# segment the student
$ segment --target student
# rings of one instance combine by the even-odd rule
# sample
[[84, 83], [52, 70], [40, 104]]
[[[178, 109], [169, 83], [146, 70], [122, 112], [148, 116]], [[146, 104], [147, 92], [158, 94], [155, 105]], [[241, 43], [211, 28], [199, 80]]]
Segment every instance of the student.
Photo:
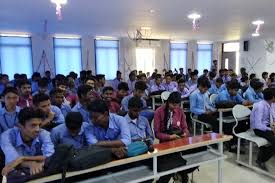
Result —
[[262, 78], [261, 81], [264, 85], [264, 89], [268, 87], [268, 73], [267, 72], [263, 72], [262, 74]]
[[187, 85], [190, 92], [191, 93], [197, 89], [197, 85], [198, 75], [194, 72], [192, 72], [190, 77], [192, 77], [187, 81]]
[[209, 71], [209, 80], [211, 85], [215, 83], [216, 74], [215, 73], [211, 71], [210, 73]]
[[49, 130], [56, 126], [65, 122], [64, 116], [63, 115], [61, 111], [58, 107], [51, 105], [50, 97], [48, 95], [44, 94], [37, 94], [33, 96], [33, 101], [34, 107], [39, 109], [43, 111], [44, 113], [44, 117], [41, 124], [41, 127], [43, 127]]
[[37, 94], [47, 94], [47, 95], [49, 94], [48, 85], [48, 80], [45, 78], [43, 78], [39, 80], [38, 83], [38, 91], [33, 93], [33, 96]]
[[249, 75], [249, 80], [251, 81], [256, 78], [256, 74], [254, 73], [253, 73]]
[[63, 96], [64, 91], [58, 88], [55, 89], [53, 89], [50, 93], [51, 104], [58, 107], [61, 111], [64, 117], [66, 117], [69, 112], [71, 112], [71, 106], [64, 102], [64, 94]]
[[97, 83], [97, 87], [96, 85], [97, 91], [99, 94], [103, 92], [102, 91], [105, 86], [106, 80], [105, 79], [105, 75], [103, 74], [98, 74], [97, 76], [96, 74]]
[[32, 87], [32, 91], [33, 93], [37, 92], [39, 88], [38, 85], [38, 81], [41, 80], [41, 76], [39, 72], [34, 72], [32, 76], [31, 83]]
[[79, 101], [78, 102], [72, 109], [72, 111], [76, 112], [80, 112], [82, 116], [84, 121], [88, 122], [90, 121], [89, 112], [87, 111], [87, 107], [90, 102], [95, 98], [93, 94], [92, 87], [88, 85], [82, 85], [78, 87], [78, 89], [77, 93]]
[[131, 71], [129, 75], [128, 86], [130, 95], [134, 90], [135, 88], [136, 78], [136, 73], [133, 71]]
[[[178, 139], [189, 136], [189, 133], [186, 121], [186, 117], [183, 111], [180, 107], [181, 97], [180, 93], [176, 92], [172, 92], [168, 98], [168, 99], [165, 104], [158, 108], [155, 113], [154, 118], [154, 129], [156, 138], [158, 138], [161, 142], [165, 142]], [[172, 174], [161, 177], [157, 182], [158, 183], [168, 183], [172, 175], [170, 175]], [[188, 178], [187, 174], [183, 171], [178, 173], [182, 176], [182, 182], [188, 182]]]
[[109, 108], [110, 113], [118, 113], [120, 109], [120, 105], [114, 100], [112, 99], [114, 90], [112, 87], [108, 86], [109, 87], [104, 87], [102, 95], [102, 99], [106, 102]]
[[17, 104], [19, 100], [18, 90], [14, 87], [6, 87], [4, 91], [3, 92], [5, 107], [1, 108], [0, 111], [0, 133], [1, 133], [17, 125], [18, 121], [18, 116], [20, 109], [21, 108], [17, 106]]
[[223, 83], [223, 79], [221, 78], [217, 78], [213, 84], [211, 84], [211, 86], [208, 91], [210, 95], [214, 94], [218, 94], [225, 89], [226, 89], [226, 87]]
[[218, 132], [218, 127], [219, 127], [218, 123], [216, 119], [216, 115], [215, 114], [216, 110], [212, 105], [210, 102], [209, 97], [207, 92], [210, 87], [210, 83], [207, 78], [199, 78], [198, 83], [198, 89], [193, 92], [190, 96], [190, 110], [193, 114], [197, 115], [198, 119], [204, 122], [208, 123], [212, 126], [212, 130], [215, 132]]
[[148, 120], [144, 117], [140, 115], [143, 105], [141, 99], [138, 97], [132, 97], [129, 101], [128, 106], [129, 110], [125, 118], [129, 125], [130, 132], [132, 141], [138, 141], [145, 140], [149, 140], [151, 145], [152, 145], [154, 141], [154, 137], [150, 126]]
[[189, 97], [190, 93], [188, 88], [187, 88], [185, 84], [185, 80], [184, 79], [180, 79], [178, 82], [178, 86], [177, 89], [173, 90], [176, 91], [177, 91], [181, 94], [181, 98], [185, 98]]
[[150, 87], [150, 91], [151, 93], [160, 91], [164, 91], [165, 89], [163, 85], [161, 84], [162, 82], [161, 74], [157, 74], [155, 78], [155, 80], [154, 84]]
[[96, 87], [97, 81], [94, 77], [87, 77], [84, 82], [85, 85], [87, 85], [91, 86], [93, 91], [96, 91]]
[[208, 77], [208, 73], [209, 73], [208, 69], [204, 69], [203, 71], [203, 75], [201, 76]]
[[256, 135], [260, 137], [264, 138], [272, 145], [268, 146], [264, 146], [260, 147], [260, 151], [259, 151], [257, 160], [256, 161], [260, 168], [267, 171], [265, 164], [275, 153], [275, 130], [274, 126], [272, 129], [272, 124], [275, 124], [275, 88], [268, 88], [263, 91], [264, 98], [265, 99], [261, 101], [254, 104], [253, 107], [250, 117], [250, 125]]
[[231, 78], [227, 69], [223, 69], [224, 74], [222, 78], [225, 84], [226, 83], [231, 81]]
[[124, 97], [128, 96], [129, 90], [128, 84], [126, 82], [122, 82], [118, 84], [118, 86], [117, 90], [114, 95], [113, 98], [114, 99], [116, 100], [118, 104], [121, 104], [121, 100], [122, 101]]
[[20, 92], [19, 103], [18, 101], [18, 106], [22, 108], [27, 107], [33, 106], [32, 105], [32, 97], [31, 93], [32, 93], [31, 89], [31, 85], [30, 81], [26, 80], [23, 80], [19, 82], [18, 87]]
[[186, 81], [190, 81], [189, 80], [191, 77], [192, 69], [190, 68], [188, 68], [188, 71], [186, 75]]
[[247, 76], [245, 76], [241, 78], [240, 83], [241, 88], [239, 89], [241, 89], [241, 93], [244, 93], [247, 89], [249, 86], [249, 81]]
[[1, 147], [5, 155], [5, 161], [6, 167], [2, 170], [2, 175], [6, 175], [15, 168], [16, 168], [17, 164], [14, 164], [15, 161], [19, 162], [19, 166], [29, 168], [31, 175], [42, 173], [46, 158], [50, 157], [54, 152], [54, 146], [52, 142], [50, 137], [50, 133], [40, 128], [42, 123], [43, 113], [41, 110], [27, 107], [20, 111], [18, 116], [19, 120], [19, 126], [8, 130], [1, 135]]
[[165, 90], [168, 91], [172, 92], [174, 89], [174, 88], [178, 87], [173, 83], [172, 84], [172, 79], [173, 75], [172, 74], [166, 73], [165, 76], [165, 81], [163, 81], [162, 85]]
[[240, 88], [240, 84], [235, 80], [233, 80], [229, 82], [226, 87], [228, 88], [219, 93], [215, 101], [215, 104], [221, 105], [226, 104], [231, 106], [229, 107], [233, 107], [236, 104], [250, 105], [252, 103], [248, 101], [243, 99], [238, 92], [239, 88]]
[[92, 125], [89, 129], [89, 133], [92, 134], [88, 139], [88, 143], [109, 148], [111, 148], [120, 159], [126, 156], [126, 151], [125, 147], [131, 143], [131, 137], [129, 127], [124, 117], [119, 116], [115, 114], [110, 113], [107, 104], [102, 100], [95, 100], [88, 105], [88, 110], [90, 113]]
[[8, 85], [9, 81], [9, 76], [6, 74], [1, 74], [1, 78], [0, 89], [0, 94], [2, 94], [4, 90]]
[[243, 95], [245, 99], [251, 102], [251, 103], [255, 103], [260, 101], [263, 100], [263, 95], [262, 91], [263, 91], [264, 84], [257, 79], [253, 79], [250, 83], [250, 85], [246, 91], [245, 91]]
[[216, 71], [218, 68], [218, 61], [217, 60], [213, 60], [212, 67], [211, 65], [211, 70], [215, 69]]
[[65, 120], [65, 124], [62, 124], [52, 129], [51, 134], [51, 139], [55, 146], [59, 144], [64, 144], [73, 145], [73, 147], [78, 149], [88, 145], [88, 143], [87, 139], [89, 135], [87, 128], [90, 124], [86, 123], [88, 122], [83, 122], [83, 118], [81, 114], [78, 112], [69, 112], [66, 117]]
[[118, 88], [119, 83], [122, 81], [122, 73], [119, 71], [117, 71], [116, 74], [116, 78], [112, 80], [112, 86], [114, 89], [115, 90], [119, 89]]

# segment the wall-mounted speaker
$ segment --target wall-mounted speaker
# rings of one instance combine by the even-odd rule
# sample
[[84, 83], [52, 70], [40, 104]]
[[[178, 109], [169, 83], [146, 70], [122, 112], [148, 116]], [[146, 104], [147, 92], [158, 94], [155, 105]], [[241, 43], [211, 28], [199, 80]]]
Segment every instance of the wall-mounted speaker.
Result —
[[249, 51], [249, 41], [244, 41], [243, 44], [243, 51]]

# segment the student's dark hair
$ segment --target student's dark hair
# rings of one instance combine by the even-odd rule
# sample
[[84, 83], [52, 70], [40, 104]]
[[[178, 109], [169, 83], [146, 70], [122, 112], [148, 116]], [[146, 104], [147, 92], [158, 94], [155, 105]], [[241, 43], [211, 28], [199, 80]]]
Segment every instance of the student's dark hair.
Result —
[[50, 99], [49, 95], [43, 93], [39, 93], [33, 96], [33, 104], [37, 106], [39, 103], [47, 100], [51, 100]]
[[254, 79], [250, 81], [250, 86], [255, 90], [257, 90], [263, 87], [265, 85], [258, 79]]
[[26, 123], [28, 121], [35, 118], [40, 118], [41, 120], [44, 116], [44, 114], [42, 110], [31, 107], [26, 107], [21, 110], [20, 111], [18, 115], [19, 123], [24, 126]]
[[143, 91], [147, 89], [147, 86], [145, 82], [141, 81], [137, 81], [135, 84], [135, 90], [142, 90]]
[[208, 69], [204, 69], [203, 72], [204, 73], [208, 73], [209, 72]]
[[15, 73], [14, 75], [14, 79], [20, 79], [20, 74], [19, 73]]
[[129, 74], [129, 78], [133, 77], [131, 76], [136, 76], [135, 72], [133, 71], [132, 70]]
[[38, 86], [41, 87], [47, 87], [48, 85], [48, 79], [47, 78], [43, 78], [38, 81]]
[[50, 96], [51, 97], [52, 97], [57, 94], [63, 94], [63, 90], [59, 88], [55, 88], [51, 90], [49, 94]]
[[195, 72], [191, 72], [190, 77], [193, 77], [197, 75]]
[[250, 73], [249, 80], [255, 79], [253, 78], [256, 78], [256, 74], [252, 73], [251, 75]]
[[106, 86], [108, 87], [104, 87], [102, 91], [102, 95], [103, 94], [108, 91], [114, 91], [114, 89], [110, 86]]
[[6, 87], [3, 92], [2, 95], [4, 96], [8, 94], [8, 93], [12, 93], [18, 95], [19, 95], [17, 88], [13, 87]]
[[159, 79], [160, 78], [161, 79], [162, 78], [161, 74], [156, 74], [156, 75], [155, 79]]
[[82, 95], [88, 95], [86, 94], [92, 90], [92, 87], [88, 85], [80, 85], [78, 88], [77, 92], [78, 98], [82, 98]]
[[181, 74], [177, 74], [176, 79], [177, 81], [183, 78], [183, 75]]
[[118, 84], [118, 90], [123, 90], [128, 91], [129, 89], [128, 83], [124, 82], [122, 82]]
[[61, 85], [67, 86], [68, 84], [67, 79], [63, 79], [61, 80], [56, 80], [55, 83], [56, 87], [60, 86]]
[[275, 88], [267, 88], [263, 91], [264, 99], [265, 100], [272, 100], [275, 96]]
[[198, 75], [198, 73], [199, 73], [197, 69], [196, 68], [193, 72], [196, 74], [194, 75]]
[[244, 82], [248, 80], [248, 78], [249, 77], [245, 76], [241, 78], [241, 82]]
[[227, 88], [230, 89], [239, 89], [240, 87], [240, 85], [237, 80], [231, 80], [231, 81], [227, 83]]
[[90, 76], [88, 77], [84, 80], [84, 84], [85, 83], [89, 80], [93, 80], [96, 84], [97, 80], [94, 76]]
[[90, 112], [97, 112], [102, 114], [109, 111], [109, 110], [108, 106], [106, 102], [100, 99], [98, 99], [93, 101], [88, 105], [87, 110]]
[[185, 80], [183, 79], [179, 79], [178, 82], [178, 84], [183, 83], [185, 83]]
[[211, 71], [210, 73], [209, 71], [209, 77], [211, 78], [215, 78], [216, 76], [216, 74], [215, 73]]
[[20, 80], [18, 83], [18, 87], [20, 88], [24, 85], [30, 85], [31, 87], [31, 82], [29, 80], [23, 79], [24, 80]]
[[166, 102], [165, 107], [164, 122], [165, 126], [164, 124], [165, 128], [167, 125], [169, 114], [169, 103], [175, 104], [179, 104], [181, 101], [181, 94], [178, 92], [172, 92], [169, 96]]
[[116, 75], [118, 75], [122, 74], [119, 70], [118, 72], [117, 70]]
[[216, 83], [222, 83], [223, 84], [224, 83], [222, 77], [221, 79], [220, 77], [216, 79]]
[[204, 88], [208, 88], [208, 90], [211, 86], [210, 81], [208, 80], [209, 79], [204, 76], [202, 76], [198, 78], [198, 83], [197, 81], [198, 85], [199, 86], [200, 86]]
[[96, 74], [96, 78], [98, 81], [106, 77], [105, 76], [104, 74], [98, 74], [97, 76]]
[[143, 105], [142, 100], [141, 101], [140, 97], [135, 96], [131, 98], [128, 103], [128, 108], [130, 109], [135, 108], [142, 109]]
[[172, 79], [173, 75], [168, 72], [166, 72], [165, 75], [165, 77], [171, 77]]
[[36, 77], [41, 78], [41, 76], [39, 72], [34, 72], [32, 76], [32, 80], [33, 79]]
[[262, 75], [263, 78], [266, 74], [268, 77], [268, 73], [267, 72], [263, 72]]
[[65, 120], [65, 124], [68, 129], [73, 130], [80, 129], [82, 125], [83, 121], [83, 118], [80, 112], [69, 112], [66, 117]]

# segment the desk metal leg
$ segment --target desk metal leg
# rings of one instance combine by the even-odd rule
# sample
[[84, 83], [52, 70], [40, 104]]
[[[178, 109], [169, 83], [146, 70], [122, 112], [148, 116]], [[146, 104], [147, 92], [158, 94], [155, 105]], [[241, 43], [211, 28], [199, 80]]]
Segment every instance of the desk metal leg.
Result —
[[[219, 159], [221, 160], [218, 160], [218, 183], [222, 183], [223, 181], [223, 159]], [[222, 156], [223, 154], [223, 142], [220, 142], [219, 145], [218, 149], [219, 147], [219, 152]]]
[[222, 134], [223, 134], [223, 115], [222, 111], [219, 111], [219, 133]]
[[155, 178], [158, 172], [157, 171], [157, 156], [154, 156], [153, 159], [153, 171]]
[[152, 107], [155, 112], [155, 97], [153, 95], [152, 100]]

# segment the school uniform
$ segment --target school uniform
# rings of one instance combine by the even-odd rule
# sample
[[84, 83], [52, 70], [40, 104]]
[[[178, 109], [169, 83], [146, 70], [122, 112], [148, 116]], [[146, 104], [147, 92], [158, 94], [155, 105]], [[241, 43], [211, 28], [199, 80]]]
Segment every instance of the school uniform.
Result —
[[12, 128], [17, 125], [18, 121], [18, 115], [21, 109], [19, 108], [21, 107], [16, 106], [16, 107], [15, 111], [11, 112], [8, 112], [5, 107], [1, 108], [0, 111], [0, 133], [1, 133], [11, 128]]
[[243, 94], [244, 98], [249, 101], [253, 103], [259, 102], [259, 101], [263, 100], [264, 96], [263, 98], [263, 93], [261, 92], [256, 93], [254, 89], [250, 86], [249, 86], [245, 92]]

